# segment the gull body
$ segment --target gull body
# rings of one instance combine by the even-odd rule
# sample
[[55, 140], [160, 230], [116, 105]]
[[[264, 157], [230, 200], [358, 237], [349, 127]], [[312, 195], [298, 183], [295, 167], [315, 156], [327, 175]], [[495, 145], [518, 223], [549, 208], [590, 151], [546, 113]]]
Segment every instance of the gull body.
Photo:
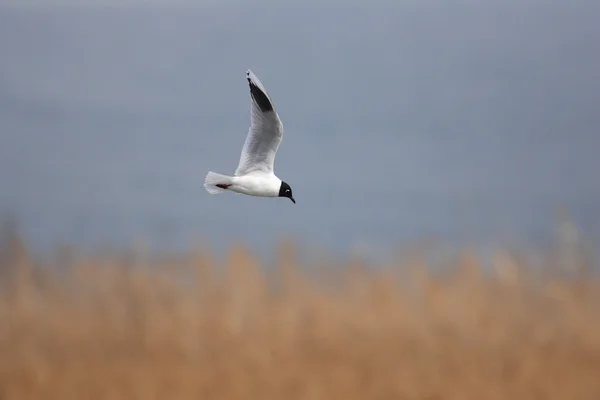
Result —
[[211, 195], [229, 191], [247, 195], [262, 197], [286, 197], [295, 203], [290, 186], [275, 175], [274, 170], [274, 164], [275, 156], [281, 142], [283, 134], [283, 126], [270, 98], [263, 85], [256, 75], [248, 69], [246, 75], [250, 90], [251, 100], [251, 124], [243, 147], [238, 166], [233, 177], [209, 171], [206, 176], [204, 186]]
[[264, 173], [260, 171], [256, 171], [245, 175], [229, 177], [230, 186], [225, 189], [230, 190], [242, 194], [251, 195], [261, 197], [279, 197], [279, 191], [282, 181], [282, 180], [276, 177], [274, 173]]

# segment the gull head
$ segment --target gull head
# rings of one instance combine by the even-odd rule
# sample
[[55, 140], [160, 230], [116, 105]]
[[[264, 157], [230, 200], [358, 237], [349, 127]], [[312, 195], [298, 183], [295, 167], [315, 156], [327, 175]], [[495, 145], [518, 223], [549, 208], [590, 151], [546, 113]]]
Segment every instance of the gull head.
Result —
[[292, 191], [291, 187], [286, 182], [282, 181], [281, 184], [279, 191], [279, 197], [286, 197], [290, 199], [294, 204], [296, 203], [294, 197], [293, 199]]

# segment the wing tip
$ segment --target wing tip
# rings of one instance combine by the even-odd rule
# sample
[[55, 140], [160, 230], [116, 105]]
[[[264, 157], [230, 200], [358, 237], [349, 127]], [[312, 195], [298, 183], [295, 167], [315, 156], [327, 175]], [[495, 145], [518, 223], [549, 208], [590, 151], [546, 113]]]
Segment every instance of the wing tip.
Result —
[[264, 87], [258, 78], [254, 75], [249, 68], [246, 72], [247, 79], [250, 89], [251, 95], [254, 100], [262, 111], [263, 112], [275, 111], [273, 105]]

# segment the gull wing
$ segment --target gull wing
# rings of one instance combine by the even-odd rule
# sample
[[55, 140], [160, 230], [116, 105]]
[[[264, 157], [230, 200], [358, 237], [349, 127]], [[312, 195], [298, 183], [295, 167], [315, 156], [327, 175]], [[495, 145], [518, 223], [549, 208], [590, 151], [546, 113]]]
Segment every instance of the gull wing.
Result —
[[253, 72], [248, 70], [246, 74], [249, 85], [251, 97], [251, 122], [249, 130], [240, 158], [239, 164], [235, 172], [235, 176], [244, 175], [251, 172], [260, 171], [271, 174], [274, 170], [274, 162], [275, 156], [281, 142], [283, 134], [283, 125], [263, 85]]

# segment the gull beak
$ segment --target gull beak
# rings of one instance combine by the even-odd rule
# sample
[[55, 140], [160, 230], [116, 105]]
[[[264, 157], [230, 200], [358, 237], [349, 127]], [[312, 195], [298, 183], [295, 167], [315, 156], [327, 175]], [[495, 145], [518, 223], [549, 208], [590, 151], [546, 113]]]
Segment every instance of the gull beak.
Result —
[[294, 198], [292, 197], [290, 197], [290, 199], [295, 205], [296, 202]]

